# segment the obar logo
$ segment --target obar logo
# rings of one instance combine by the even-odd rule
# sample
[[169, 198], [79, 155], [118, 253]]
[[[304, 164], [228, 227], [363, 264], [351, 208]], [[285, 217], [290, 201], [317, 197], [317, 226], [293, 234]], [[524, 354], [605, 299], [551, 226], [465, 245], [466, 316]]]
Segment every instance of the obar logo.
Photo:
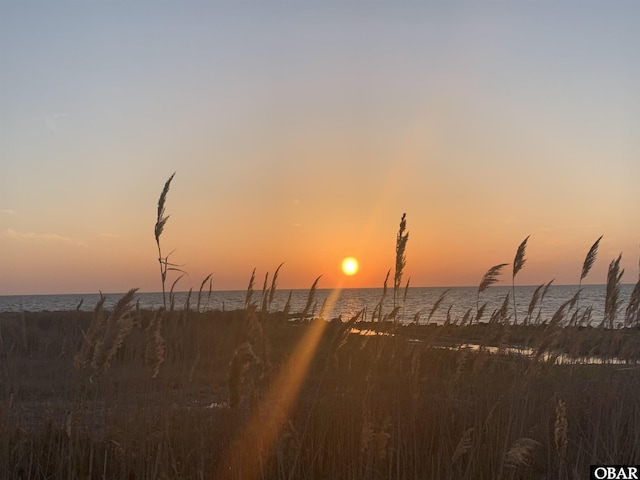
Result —
[[590, 470], [590, 480], [640, 480], [639, 473], [640, 469], [640, 465], [591, 465]]

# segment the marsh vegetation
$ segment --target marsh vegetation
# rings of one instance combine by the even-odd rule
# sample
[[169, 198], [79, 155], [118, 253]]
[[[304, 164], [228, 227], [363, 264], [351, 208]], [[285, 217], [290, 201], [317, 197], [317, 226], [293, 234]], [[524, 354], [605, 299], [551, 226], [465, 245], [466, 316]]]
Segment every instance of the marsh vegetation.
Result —
[[[0, 478], [458, 478], [585, 478], [590, 463], [636, 463], [640, 457], [640, 331], [636, 328], [517, 326], [485, 323], [469, 325], [408, 325], [315, 319], [293, 320], [283, 313], [252, 308], [234, 311], [145, 311], [126, 303], [110, 312], [62, 312], [6, 313], [2, 315], [2, 403], [0, 407]], [[599, 356], [605, 363], [589, 364], [579, 361], [580, 356]], [[572, 353], [573, 362], [557, 362], [561, 352]], [[522, 354], [526, 344], [532, 353]]]
[[[91, 311], [0, 313], [0, 478], [65, 479], [474, 479], [588, 478], [589, 464], [640, 464], [640, 281], [625, 306], [620, 303], [620, 258], [611, 262], [603, 318], [594, 318], [591, 308], [580, 306], [580, 289], [550, 317], [540, 316], [538, 307], [551, 283], [540, 285], [529, 300], [528, 314], [517, 318], [510, 308], [515, 299], [515, 287], [497, 310], [487, 313], [482, 294], [495, 283], [507, 264], [492, 266], [479, 282], [474, 308], [437, 326], [429, 321], [446, 297], [445, 291], [423, 318], [404, 319], [402, 307], [410, 281], [402, 287], [408, 236], [406, 218], [403, 214], [397, 238], [392, 298], [387, 298], [388, 270], [382, 296], [367, 318], [363, 311], [346, 320], [324, 318], [324, 308], [315, 309], [316, 278], [303, 310], [272, 309], [279, 270], [265, 277], [262, 290], [255, 290], [255, 270], [249, 281], [244, 308], [228, 311], [203, 309], [209, 275], [183, 305], [176, 306], [172, 288], [166, 293], [167, 274], [175, 267], [162, 252], [160, 236], [167, 221], [164, 208], [171, 177], [163, 189], [155, 232], [166, 308], [142, 309], [135, 303], [136, 289], [129, 291], [113, 308], [106, 310], [103, 297]], [[518, 248], [512, 267], [512, 288], [526, 260], [527, 237]], [[597, 254], [599, 238], [586, 256], [579, 282], [587, 276]]]

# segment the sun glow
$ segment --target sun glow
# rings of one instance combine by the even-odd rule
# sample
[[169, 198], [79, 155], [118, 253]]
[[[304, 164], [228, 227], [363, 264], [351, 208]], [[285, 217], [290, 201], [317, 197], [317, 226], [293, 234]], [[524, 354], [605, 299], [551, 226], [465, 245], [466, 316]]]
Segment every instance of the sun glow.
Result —
[[349, 276], [351, 276], [357, 273], [359, 267], [358, 262], [355, 258], [351, 257], [350, 257], [343, 259], [342, 265], [342, 269], [343, 273]]

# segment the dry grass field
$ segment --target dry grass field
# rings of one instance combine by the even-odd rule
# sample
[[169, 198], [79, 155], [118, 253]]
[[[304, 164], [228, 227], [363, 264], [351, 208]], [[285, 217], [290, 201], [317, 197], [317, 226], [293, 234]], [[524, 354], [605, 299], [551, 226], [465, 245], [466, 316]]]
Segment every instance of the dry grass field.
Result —
[[590, 464], [640, 464], [640, 280], [636, 285], [625, 309], [620, 300], [620, 257], [610, 263], [603, 318], [594, 318], [590, 307], [580, 309], [580, 287], [596, 258], [600, 236], [585, 258], [576, 294], [547, 319], [535, 314], [551, 282], [539, 286], [531, 298], [526, 317], [515, 317], [515, 280], [526, 261], [527, 237], [518, 247], [512, 266], [512, 293], [495, 312], [486, 312], [480, 296], [509, 264], [494, 265], [483, 277], [477, 291], [476, 308], [439, 326], [429, 322], [442, 297], [435, 303], [425, 321], [402, 319], [403, 277], [409, 235], [403, 213], [397, 236], [392, 289], [387, 293], [388, 272], [380, 300], [366, 323], [364, 311], [345, 321], [315, 315], [315, 279], [303, 311], [290, 313], [289, 301], [281, 311], [271, 311], [279, 267], [269, 283], [266, 275], [260, 299], [254, 290], [255, 270], [250, 280], [244, 309], [232, 311], [202, 311], [201, 293], [210, 276], [204, 279], [196, 298], [176, 309], [174, 291], [178, 278], [167, 289], [168, 273], [184, 273], [163, 254], [161, 235], [169, 217], [164, 209], [173, 175], [166, 182], [159, 199], [155, 232], [164, 306], [157, 310], [139, 309], [133, 288], [110, 310], [104, 309], [105, 296], [90, 311], [0, 313], [0, 479], [235, 479], [239, 480], [330, 479], [474, 479], [588, 479]]
[[561, 327], [550, 322], [530, 326], [487, 322], [469, 325], [395, 325], [391, 322], [326, 321], [322, 319], [291, 319], [293, 315], [256, 308], [255, 302], [245, 310], [200, 312], [194, 309], [149, 311], [136, 309], [132, 291], [110, 312], [97, 305], [94, 311], [4, 313], [0, 317], [0, 479], [388, 479], [497, 479], [588, 478], [588, 466], [597, 463], [640, 463], [640, 333], [637, 328]]

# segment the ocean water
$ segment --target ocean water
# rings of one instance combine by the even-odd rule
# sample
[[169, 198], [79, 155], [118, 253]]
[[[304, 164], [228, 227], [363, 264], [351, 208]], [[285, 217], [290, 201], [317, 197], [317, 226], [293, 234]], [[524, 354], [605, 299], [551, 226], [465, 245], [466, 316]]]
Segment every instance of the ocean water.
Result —
[[[410, 287], [404, 298], [404, 288], [400, 292], [400, 309], [399, 318], [401, 322], [411, 322], [418, 313], [420, 323], [433, 322], [441, 324], [449, 317], [451, 321], [461, 318], [470, 307], [475, 312], [478, 298], [477, 287]], [[365, 308], [365, 319], [369, 320], [383, 293], [381, 288], [335, 290], [319, 289], [315, 294], [312, 309], [317, 316], [326, 301], [323, 318], [340, 318], [347, 320]], [[40, 295], [0, 296], [0, 312], [41, 311], [54, 311], [75, 310], [79, 305], [81, 310], [91, 311], [100, 298], [98, 294], [69, 294], [65, 295]], [[210, 298], [207, 291], [202, 293], [200, 310], [232, 310], [244, 308], [246, 296], [245, 290], [212, 292]], [[542, 321], [549, 320], [561, 305], [577, 292], [578, 286], [557, 286], [551, 285], [544, 299], [535, 309], [535, 315], [539, 314]], [[606, 288], [603, 284], [582, 286], [579, 304], [581, 310], [592, 307], [592, 324], [597, 325], [603, 320]], [[492, 312], [500, 308], [507, 294], [509, 294], [509, 314], [513, 317], [513, 302], [511, 286], [493, 286], [480, 294], [480, 304], [487, 303], [483, 320], [487, 321]], [[309, 295], [309, 289], [276, 291], [270, 311], [282, 310], [291, 291], [291, 313], [303, 311]], [[515, 294], [519, 324], [526, 316], [536, 286], [516, 286]], [[158, 309], [163, 305], [162, 293], [136, 293], [136, 300], [143, 309]], [[623, 319], [633, 285], [622, 285], [621, 289], [619, 321]], [[106, 294], [105, 308], [112, 308], [125, 293]], [[393, 307], [393, 291], [389, 288], [383, 306], [383, 313], [389, 313]], [[180, 292], [175, 295], [176, 310], [184, 308], [188, 293]], [[446, 291], [445, 298], [429, 320], [429, 315], [441, 294]], [[189, 307], [196, 309], [197, 294], [192, 294]], [[259, 303], [263, 292], [255, 291], [252, 299]]]

